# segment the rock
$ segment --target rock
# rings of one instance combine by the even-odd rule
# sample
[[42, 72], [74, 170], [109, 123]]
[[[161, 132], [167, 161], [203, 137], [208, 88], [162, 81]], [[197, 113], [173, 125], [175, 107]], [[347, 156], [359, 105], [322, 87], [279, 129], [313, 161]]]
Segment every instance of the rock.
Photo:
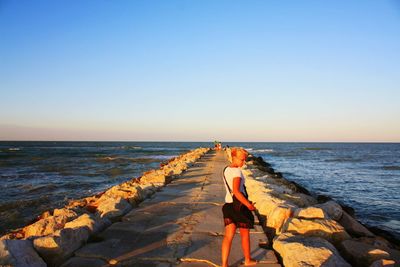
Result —
[[143, 184], [145, 185], [140, 185], [142, 191], [142, 195], [143, 199], [145, 199], [151, 196], [155, 193], [157, 189], [156, 188], [153, 184]]
[[354, 265], [359, 266], [368, 266], [378, 260], [385, 259], [390, 259], [390, 254], [386, 251], [375, 247], [369, 244], [364, 243], [354, 240], [346, 240], [341, 243], [341, 250], [343, 251], [343, 255]]
[[77, 257], [73, 257], [71, 258], [61, 265], [61, 267], [101, 267], [110, 266], [107, 262], [101, 259], [97, 258], [93, 258]]
[[285, 233], [276, 237], [273, 242], [273, 248], [279, 253], [283, 260], [283, 265], [286, 267], [315, 267], [319, 266], [332, 267], [352, 267], [340, 255], [333, 245], [324, 239], [317, 237], [310, 237], [298, 235], [293, 235], [289, 233]]
[[372, 267], [394, 267], [396, 263], [395, 262], [394, 260], [390, 260], [382, 259], [380, 260], [375, 261], [369, 266]]
[[335, 221], [330, 219], [311, 219], [290, 218], [286, 222], [282, 228], [281, 232], [287, 232], [295, 234], [301, 234], [307, 236], [314, 236], [323, 238], [333, 243], [338, 244], [344, 240], [350, 239], [350, 237], [343, 227]]
[[103, 195], [99, 200], [98, 202], [97, 211], [101, 218], [106, 218], [111, 220], [115, 220], [119, 218], [128, 212], [132, 207], [126, 200], [120, 197], [114, 198], [108, 197], [110, 196]]
[[64, 216], [60, 215], [62, 216], [51, 216], [47, 218], [43, 219], [40, 220], [34, 223], [23, 228], [25, 238], [36, 237], [38, 237], [48, 235], [54, 233], [54, 232], [63, 228], [68, 219], [68, 217]]
[[57, 217], [58, 216], [63, 216], [67, 218], [67, 222], [68, 221], [75, 219], [78, 216], [76, 212], [70, 209], [66, 208], [61, 208], [63, 209], [54, 209], [53, 214], [53, 216]]
[[286, 220], [292, 216], [295, 209], [295, 207], [294, 206], [284, 205], [280, 205], [270, 212], [270, 213], [267, 217], [267, 221], [266, 225], [267, 227], [275, 229], [275, 234], [279, 234], [281, 231], [282, 226], [286, 221]]
[[2, 240], [0, 243], [0, 265], [3, 266], [31, 267], [46, 267], [47, 265], [34, 249], [30, 240]]
[[257, 208], [257, 212], [261, 215], [265, 217], [269, 217], [268, 216], [274, 209], [280, 205], [285, 205], [287, 202], [284, 201], [270, 196], [269, 195], [265, 195], [266, 197], [257, 201], [255, 201], [250, 198], [251, 201], [255, 202], [255, 207]]
[[280, 197], [291, 202], [292, 203], [300, 207], [306, 207], [311, 206], [317, 204], [317, 201], [312, 197], [311, 196], [300, 193], [294, 193], [292, 194], [286, 194], [278, 195], [278, 197]]
[[40, 255], [45, 259], [46, 263], [50, 266], [58, 266], [72, 255], [74, 251], [81, 247], [87, 240], [89, 236], [89, 229], [86, 227], [81, 227], [77, 228], [66, 228], [56, 232], [52, 235], [47, 236], [38, 238], [33, 241], [34, 246]]
[[105, 195], [115, 198], [120, 197], [128, 201], [132, 206], [137, 206], [143, 199], [141, 186], [138, 186], [125, 183], [123, 184], [114, 186], [109, 189], [105, 192]]
[[372, 237], [375, 235], [374, 234], [347, 213], [343, 211], [343, 212], [342, 216], [338, 222], [345, 228], [347, 232], [354, 236], [358, 237], [363, 236]]
[[330, 201], [320, 204], [315, 205], [315, 206], [324, 210], [326, 214], [328, 214], [330, 218], [336, 221], [338, 221], [342, 216], [343, 212], [342, 208], [339, 204], [334, 201], [330, 200]]
[[375, 236], [373, 237], [367, 237], [353, 238], [353, 240], [356, 240], [364, 243], [369, 244], [377, 248], [379, 248], [387, 251], [394, 248], [394, 246], [388, 241], [384, 238], [379, 236]]
[[163, 184], [163, 185], [169, 182], [168, 177], [160, 170], [151, 170], [153, 171], [146, 172], [140, 179], [140, 183], [143, 184], [153, 183], [154, 184]]
[[306, 208], [299, 208], [295, 210], [293, 217], [299, 218], [312, 219], [328, 219], [328, 217], [325, 212], [320, 208], [312, 207], [308, 207]]
[[83, 214], [76, 219], [72, 221], [65, 224], [64, 228], [74, 228], [87, 227], [89, 231], [90, 234], [94, 234], [99, 232], [103, 230], [110, 225], [111, 225], [111, 223], [108, 219], [104, 218], [97, 217], [96, 215], [88, 214]]

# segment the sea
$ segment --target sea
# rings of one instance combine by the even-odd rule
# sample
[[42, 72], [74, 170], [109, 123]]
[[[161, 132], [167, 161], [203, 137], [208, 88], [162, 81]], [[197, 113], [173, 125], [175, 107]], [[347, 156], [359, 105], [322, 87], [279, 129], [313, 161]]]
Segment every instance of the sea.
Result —
[[[68, 201], [96, 194], [112, 186], [139, 176], [145, 171], [158, 168], [162, 162], [198, 147], [212, 147], [214, 143], [200, 142], [18, 142], [0, 141], [0, 234], [6, 233], [13, 229], [19, 228], [31, 222], [38, 216], [45, 211], [64, 206]], [[306, 187], [313, 195], [323, 195], [328, 196], [342, 204], [354, 208], [356, 216], [363, 224], [385, 230], [400, 240], [400, 143], [245, 143], [223, 143], [223, 145], [244, 147], [255, 156], [260, 156], [287, 179]]]

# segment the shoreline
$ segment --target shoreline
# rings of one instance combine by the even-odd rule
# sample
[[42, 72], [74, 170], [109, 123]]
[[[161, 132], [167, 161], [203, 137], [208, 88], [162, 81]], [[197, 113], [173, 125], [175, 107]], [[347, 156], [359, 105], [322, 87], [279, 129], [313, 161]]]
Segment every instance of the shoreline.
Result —
[[[296, 182], [285, 179], [281, 172], [277, 172], [261, 157], [257, 157], [250, 154], [245, 171], [246, 180], [250, 185], [248, 189], [250, 198], [255, 204], [265, 226], [264, 230], [269, 238], [273, 243], [273, 247], [280, 255], [282, 261], [285, 266], [301, 266], [296, 264], [304, 261], [314, 266], [312, 260], [318, 261], [316, 254], [314, 258], [300, 256], [302, 252], [313, 250], [314, 247], [324, 248], [328, 254], [340, 256], [354, 266], [373, 266], [384, 266], [379, 261], [388, 259], [393, 260], [398, 264], [400, 260], [399, 241], [395, 236], [381, 229], [372, 229], [360, 223], [354, 216], [354, 209], [345, 205], [341, 205], [328, 196], [315, 194]], [[336, 262], [330, 258], [324, 259], [335, 266], [345, 264]], [[373, 257], [369, 255], [369, 251], [379, 250], [378, 254]]]
[[372, 226], [364, 224], [358, 220], [356, 214], [356, 209], [348, 205], [343, 204], [341, 201], [336, 200], [332, 197], [328, 195], [320, 194], [314, 192], [309, 190], [305, 187], [298, 183], [292, 180], [285, 178], [281, 172], [275, 172], [275, 169], [271, 167], [271, 164], [267, 162], [260, 156], [257, 157], [253, 156], [251, 157], [255, 157], [261, 166], [265, 167], [267, 173], [278, 178], [284, 179], [293, 184], [297, 188], [296, 192], [297, 191], [310, 196], [316, 199], [319, 204], [329, 201], [334, 201], [338, 203], [344, 211], [345, 211], [362, 225], [370, 231], [376, 235], [384, 237], [397, 246], [400, 246], [400, 238], [386, 230], [381, 228], [378, 226]]
[[66, 206], [42, 213], [33, 223], [12, 231], [0, 237], [0, 265], [21, 266], [59, 266], [73, 255], [75, 251], [94, 238], [100, 232], [117, 222], [126, 214], [158, 191], [189, 168], [210, 150], [209, 148], [198, 148], [172, 158], [160, 165], [160, 169], [153, 169], [145, 172], [138, 178], [134, 178], [94, 195], [80, 199], [70, 201]]
[[[298, 262], [306, 262], [313, 266], [320, 266], [326, 261], [327, 266], [362, 266], [382, 266], [395, 260], [399, 265], [400, 255], [398, 240], [386, 235], [384, 230], [371, 229], [361, 224], [354, 216], [352, 208], [339, 204], [327, 196], [314, 194], [298, 183], [288, 180], [261, 157], [257, 157], [250, 154], [243, 171], [246, 177], [246, 182], [250, 200], [254, 202], [263, 229], [269, 241], [269, 247], [274, 249], [285, 266], [301, 266]], [[116, 224], [127, 214], [168, 184], [193, 167], [196, 161], [209, 152], [210, 148], [199, 148], [180, 155], [160, 164], [160, 168], [144, 172], [142, 176], [114, 186], [98, 194], [81, 199], [74, 200], [64, 207], [45, 212], [33, 223], [0, 237], [0, 264], [20, 265], [21, 261], [29, 262], [29, 266], [60, 266], [73, 256], [75, 252], [87, 243], [98, 242], [98, 234]], [[313, 249], [322, 251], [330, 257], [321, 257], [320, 252], [314, 252]], [[369, 251], [379, 251], [371, 256]]]

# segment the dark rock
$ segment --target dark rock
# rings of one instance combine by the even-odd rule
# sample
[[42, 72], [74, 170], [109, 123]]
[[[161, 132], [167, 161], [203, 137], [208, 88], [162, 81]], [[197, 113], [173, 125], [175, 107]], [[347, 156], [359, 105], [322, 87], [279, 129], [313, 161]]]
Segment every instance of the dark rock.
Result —
[[296, 192], [302, 193], [307, 195], [311, 195], [309, 191], [304, 187], [297, 183], [293, 181], [291, 181], [296, 187]]
[[322, 195], [317, 195], [317, 199], [318, 203], [322, 203], [332, 200], [332, 198], [328, 196]]
[[350, 207], [350, 206], [339, 203], [342, 207], [343, 210], [347, 212], [350, 216], [354, 217], [355, 213], [355, 212], [354, 208]]
[[400, 247], [400, 240], [390, 232], [387, 231], [374, 226], [370, 226], [372, 227], [367, 227], [370, 231], [376, 235], [383, 237], [395, 245]]

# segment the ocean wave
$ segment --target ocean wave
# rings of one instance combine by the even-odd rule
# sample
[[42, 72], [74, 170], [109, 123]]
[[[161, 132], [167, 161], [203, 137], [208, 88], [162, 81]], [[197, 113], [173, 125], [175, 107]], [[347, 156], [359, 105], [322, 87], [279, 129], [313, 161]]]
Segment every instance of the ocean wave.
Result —
[[302, 148], [302, 150], [313, 151], [328, 150], [332, 150], [331, 148], [327, 148], [315, 147], [304, 147], [306, 148]]
[[177, 157], [177, 155], [156, 155], [152, 156], [142, 157], [144, 159], [152, 159], [159, 160], [159, 159], [163, 160], [167, 160], [171, 159], [175, 157]]
[[387, 170], [400, 170], [400, 166], [383, 166], [382, 169]]
[[276, 151], [272, 149], [256, 149], [251, 151], [253, 152], [251, 153], [272, 153]]
[[20, 209], [26, 207], [38, 205], [47, 203], [51, 204], [49, 202], [49, 196], [47, 195], [37, 198], [33, 199], [20, 199], [15, 201], [11, 201], [3, 203], [0, 204], [0, 212], [9, 211], [7, 210], [16, 209]]
[[138, 146], [120, 146], [118, 147], [114, 147], [117, 149], [122, 149], [131, 150], [135, 150], [142, 149], [142, 147]]
[[342, 157], [344, 158], [340, 158], [326, 159], [323, 161], [327, 162], [359, 162], [363, 161], [361, 159], [357, 159], [350, 157]]

